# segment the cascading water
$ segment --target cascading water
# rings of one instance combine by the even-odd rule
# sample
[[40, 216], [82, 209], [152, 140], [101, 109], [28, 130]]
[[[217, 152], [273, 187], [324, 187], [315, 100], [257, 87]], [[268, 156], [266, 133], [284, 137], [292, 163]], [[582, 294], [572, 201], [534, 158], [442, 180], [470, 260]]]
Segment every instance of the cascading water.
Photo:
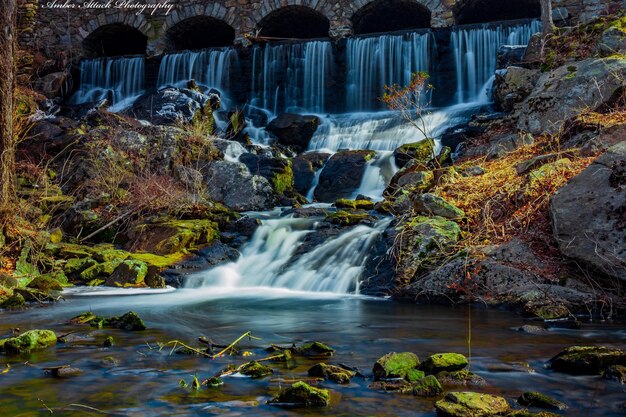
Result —
[[432, 37], [431, 33], [423, 34], [412, 33], [405, 35], [385, 35], [369, 38], [354, 38], [348, 40], [346, 50], [347, 68], [347, 111], [358, 111], [371, 110], [382, 107], [378, 99], [384, 92], [384, 87], [396, 84], [405, 86], [410, 83], [412, 74], [418, 72], [429, 71], [430, 64]]
[[239, 260], [190, 277], [187, 282], [187, 287], [196, 288], [200, 287], [239, 288], [261, 287], [284, 288], [296, 291], [337, 293], [342, 294], [353, 293], [358, 294], [360, 280], [369, 250], [376, 239], [389, 224], [391, 219], [382, 219], [373, 227], [362, 225], [354, 227], [323, 243], [294, 259], [294, 255], [306, 236], [314, 231], [317, 219], [305, 219], [289, 217], [265, 220], [243, 249]]
[[488, 103], [489, 97], [485, 94], [487, 84], [492, 82], [496, 67], [498, 50], [504, 45], [527, 45], [532, 35], [541, 31], [541, 24], [538, 20], [525, 24], [508, 27], [501, 25], [494, 27], [488, 27], [465, 29], [459, 29], [451, 33], [451, 44], [454, 54], [457, 82], [456, 103], [463, 103], [480, 101]]
[[108, 58], [86, 59], [80, 62], [80, 84], [78, 89], [71, 99], [72, 104], [80, 104], [94, 102], [107, 98], [113, 106], [109, 109], [112, 111], [119, 110], [130, 104], [135, 99], [143, 93], [145, 76], [145, 57], [124, 57], [122, 58]]
[[189, 51], [178, 53], [165, 55], [162, 60], [160, 65], [157, 82], [157, 86], [161, 88], [169, 86], [180, 87], [186, 87], [186, 83], [192, 79], [199, 84], [209, 88], [214, 88], [220, 91], [223, 95], [228, 96], [231, 85], [231, 75], [236, 67], [238, 62], [238, 56], [236, 51], [230, 47], [223, 49], [212, 49], [193, 52]]
[[291, 111], [324, 112], [326, 105], [326, 85], [333, 70], [333, 64], [332, 44], [327, 41], [310, 41], [312, 42], [259, 46], [255, 47], [253, 51], [252, 89], [253, 95], [252, 102], [253, 106], [269, 110], [275, 114], [281, 111]]

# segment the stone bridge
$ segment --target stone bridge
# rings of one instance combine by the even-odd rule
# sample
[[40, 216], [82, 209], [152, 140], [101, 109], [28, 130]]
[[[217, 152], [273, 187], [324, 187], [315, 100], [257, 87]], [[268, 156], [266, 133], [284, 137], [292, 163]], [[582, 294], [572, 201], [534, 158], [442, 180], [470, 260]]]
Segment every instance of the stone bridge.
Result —
[[[137, 0], [127, 1], [111, 0], [109, 8], [95, 7], [105, 5], [109, 0], [92, 0], [90, 7], [84, 7], [85, 0], [22, 0], [26, 8], [21, 17], [29, 22], [20, 39], [23, 45], [48, 57], [66, 56], [73, 60], [83, 57], [111, 56], [137, 54], [155, 55], [178, 50], [237, 45], [245, 45], [261, 37], [268, 39], [287, 39], [340, 38], [348, 36], [413, 29], [436, 28], [514, 19], [540, 17], [539, 0], [221, 0], [217, 1], [197, 0]], [[602, 13], [624, 7], [624, 0], [552, 0], [556, 17], [565, 20], [585, 20]], [[168, 14], [165, 9], [148, 10], [138, 14], [136, 9], [115, 6], [136, 3], [149, 4], [166, 3], [172, 6]]]

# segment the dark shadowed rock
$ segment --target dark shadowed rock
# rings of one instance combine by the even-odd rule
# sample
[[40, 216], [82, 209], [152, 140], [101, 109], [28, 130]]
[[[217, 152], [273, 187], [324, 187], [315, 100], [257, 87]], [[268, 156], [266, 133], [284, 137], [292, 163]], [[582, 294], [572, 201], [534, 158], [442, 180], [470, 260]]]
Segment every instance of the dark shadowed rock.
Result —
[[526, 50], [526, 46], [512, 45], [504, 45], [499, 48], [497, 55], [497, 62], [496, 69], [503, 69], [509, 67], [513, 65], [518, 65], [523, 63]]
[[302, 154], [292, 159], [292, 168], [294, 176], [294, 186], [296, 191], [302, 195], [306, 196], [313, 184], [317, 170], [321, 169], [330, 156], [330, 154], [313, 152]]
[[320, 176], [319, 183], [315, 190], [315, 199], [321, 202], [333, 202], [342, 198], [351, 198], [354, 193], [359, 187], [367, 164], [375, 155], [375, 151], [361, 150], [349, 151], [339, 152], [332, 156], [325, 166]]
[[267, 126], [266, 130], [275, 136], [280, 144], [294, 148], [298, 152], [302, 152], [308, 148], [310, 140], [317, 129], [320, 123], [319, 117], [311, 115], [301, 115], [297, 114], [283, 113], [270, 122]]
[[169, 87], [158, 91], [154, 93], [145, 95], [136, 100], [130, 108], [123, 112], [137, 119], [147, 120], [154, 124], [165, 125], [172, 125], [183, 122], [189, 123], [204, 109], [205, 105], [210, 106], [209, 96], [195, 90]]
[[555, 237], [563, 254], [585, 264], [589, 265], [609, 276], [617, 279], [626, 280], [626, 197], [626, 141], [611, 148], [577, 176], [571, 180], [552, 197], [550, 205], [550, 213]]
[[536, 82], [540, 75], [539, 70], [533, 69], [528, 69], [516, 66], [512, 66], [497, 72], [495, 77], [493, 98], [497, 108], [503, 111], [512, 111], [515, 104], [522, 101], [532, 92]]
[[603, 370], [612, 365], [626, 365], [626, 351], [624, 350], [600, 346], [573, 346], [563, 350], [549, 361], [551, 368], [556, 371], [577, 375], [594, 375], [601, 374]]

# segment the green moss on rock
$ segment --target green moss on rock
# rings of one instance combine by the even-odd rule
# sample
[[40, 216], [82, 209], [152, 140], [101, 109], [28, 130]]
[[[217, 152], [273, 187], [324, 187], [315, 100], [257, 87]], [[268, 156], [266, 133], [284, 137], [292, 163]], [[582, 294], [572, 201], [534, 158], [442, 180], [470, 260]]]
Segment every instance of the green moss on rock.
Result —
[[289, 160], [287, 164], [281, 172], [276, 172], [271, 178], [271, 182], [273, 186], [277, 193], [283, 194], [294, 189], [294, 175], [292, 167], [292, 161]]
[[319, 363], [310, 368], [308, 371], [309, 376], [324, 378], [340, 384], [346, 384], [350, 382], [351, 378], [355, 376], [355, 372], [333, 365], [328, 365], [323, 363]]
[[313, 387], [304, 382], [300, 381], [295, 383], [290, 387], [283, 390], [272, 400], [268, 403], [280, 406], [301, 407], [327, 407], [330, 403], [330, 394], [328, 390]]
[[322, 356], [329, 357], [333, 355], [335, 351], [334, 349], [318, 341], [306, 343], [295, 349], [294, 352], [296, 355], [314, 357], [318, 357]]
[[463, 370], [468, 364], [468, 362], [465, 356], [457, 353], [437, 353], [439, 354], [432, 355], [425, 359], [420, 365], [420, 369], [430, 374], [436, 374], [443, 371], [451, 372]]
[[25, 299], [22, 294], [17, 293], [10, 296], [1, 303], [0, 304], [0, 308], [7, 309], [16, 309], [24, 307], [25, 303], [26, 303]]
[[417, 396], [426, 397], [433, 397], [438, 396], [444, 391], [440, 383], [435, 376], [429, 375], [419, 380], [417, 380], [413, 388], [413, 394]]
[[45, 349], [56, 344], [57, 340], [56, 334], [52, 331], [48, 330], [30, 330], [17, 337], [5, 339], [0, 343], [1, 349], [8, 354], [22, 354]]
[[600, 346], [573, 346], [565, 349], [558, 354], [549, 361], [551, 368], [556, 371], [572, 374], [583, 375], [588, 375], [601, 374], [603, 370], [612, 365], [619, 365], [626, 366], [626, 350], [619, 349]]
[[90, 258], [73, 258], [67, 260], [63, 268], [66, 275], [80, 274], [83, 271], [91, 267], [96, 265], [97, 263], [96, 261]]
[[486, 385], [486, 381], [480, 376], [466, 369], [458, 371], [450, 372], [443, 371], [438, 373], [436, 376], [442, 385], [447, 386], [464, 386], [478, 387]]
[[523, 406], [557, 410], [565, 410], [567, 407], [567, 405], [548, 396], [534, 391], [530, 391], [522, 394], [518, 399], [518, 403]]
[[328, 215], [325, 220], [337, 225], [344, 227], [351, 226], [364, 222], [368, 222], [373, 220], [373, 217], [372, 217], [366, 213], [353, 213], [342, 210], [339, 210], [335, 212]]
[[408, 352], [397, 353], [395, 352], [391, 352], [378, 359], [374, 365], [373, 369], [373, 373], [376, 380], [395, 378], [401, 378], [417, 380], [424, 376], [422, 371], [420, 375], [416, 372], [420, 362], [418, 357], [414, 353]]
[[437, 411], [437, 415], [441, 417], [482, 417], [503, 415], [509, 411], [510, 407], [508, 403], [504, 398], [487, 394], [471, 392], [450, 392], [441, 400], [436, 402], [435, 407]]
[[460, 219], [465, 217], [465, 213], [460, 209], [449, 203], [441, 197], [431, 193], [425, 193], [418, 196], [417, 197], [414, 202], [414, 208], [417, 213], [423, 213], [423, 214], [439, 216], [450, 219]]
[[401, 166], [404, 166], [409, 160], [413, 159], [422, 164], [426, 164], [434, 158], [434, 148], [435, 144], [433, 139], [426, 139], [422, 141], [403, 145], [394, 151], [394, 156]]
[[110, 276], [105, 280], [105, 285], [119, 287], [141, 287], [146, 286], [145, 279], [148, 272], [148, 267], [146, 263], [138, 260], [127, 260], [120, 263]]
[[374, 207], [374, 202], [367, 200], [356, 200], [344, 199], [340, 199], [334, 202], [335, 207], [340, 208], [346, 208], [356, 210], [372, 210]]
[[252, 361], [247, 363], [240, 368], [239, 372], [244, 375], [249, 376], [253, 378], [261, 378], [273, 374], [273, 370], [270, 367], [263, 365], [256, 361]]

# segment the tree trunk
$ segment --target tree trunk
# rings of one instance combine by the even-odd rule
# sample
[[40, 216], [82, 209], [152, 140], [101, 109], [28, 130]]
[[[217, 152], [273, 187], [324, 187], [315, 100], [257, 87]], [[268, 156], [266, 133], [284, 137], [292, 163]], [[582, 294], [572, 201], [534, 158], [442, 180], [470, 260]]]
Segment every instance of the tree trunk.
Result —
[[13, 125], [15, 78], [15, 67], [14, 58], [15, 54], [16, 32], [17, 0], [3, 0], [4, 6], [0, 10], [0, 209], [5, 209], [10, 207], [13, 201], [15, 186], [14, 172], [15, 168], [15, 143]]
[[540, 0], [541, 8], [542, 33], [544, 40], [555, 31], [555, 26], [552, 17], [552, 4], [551, 0]]

